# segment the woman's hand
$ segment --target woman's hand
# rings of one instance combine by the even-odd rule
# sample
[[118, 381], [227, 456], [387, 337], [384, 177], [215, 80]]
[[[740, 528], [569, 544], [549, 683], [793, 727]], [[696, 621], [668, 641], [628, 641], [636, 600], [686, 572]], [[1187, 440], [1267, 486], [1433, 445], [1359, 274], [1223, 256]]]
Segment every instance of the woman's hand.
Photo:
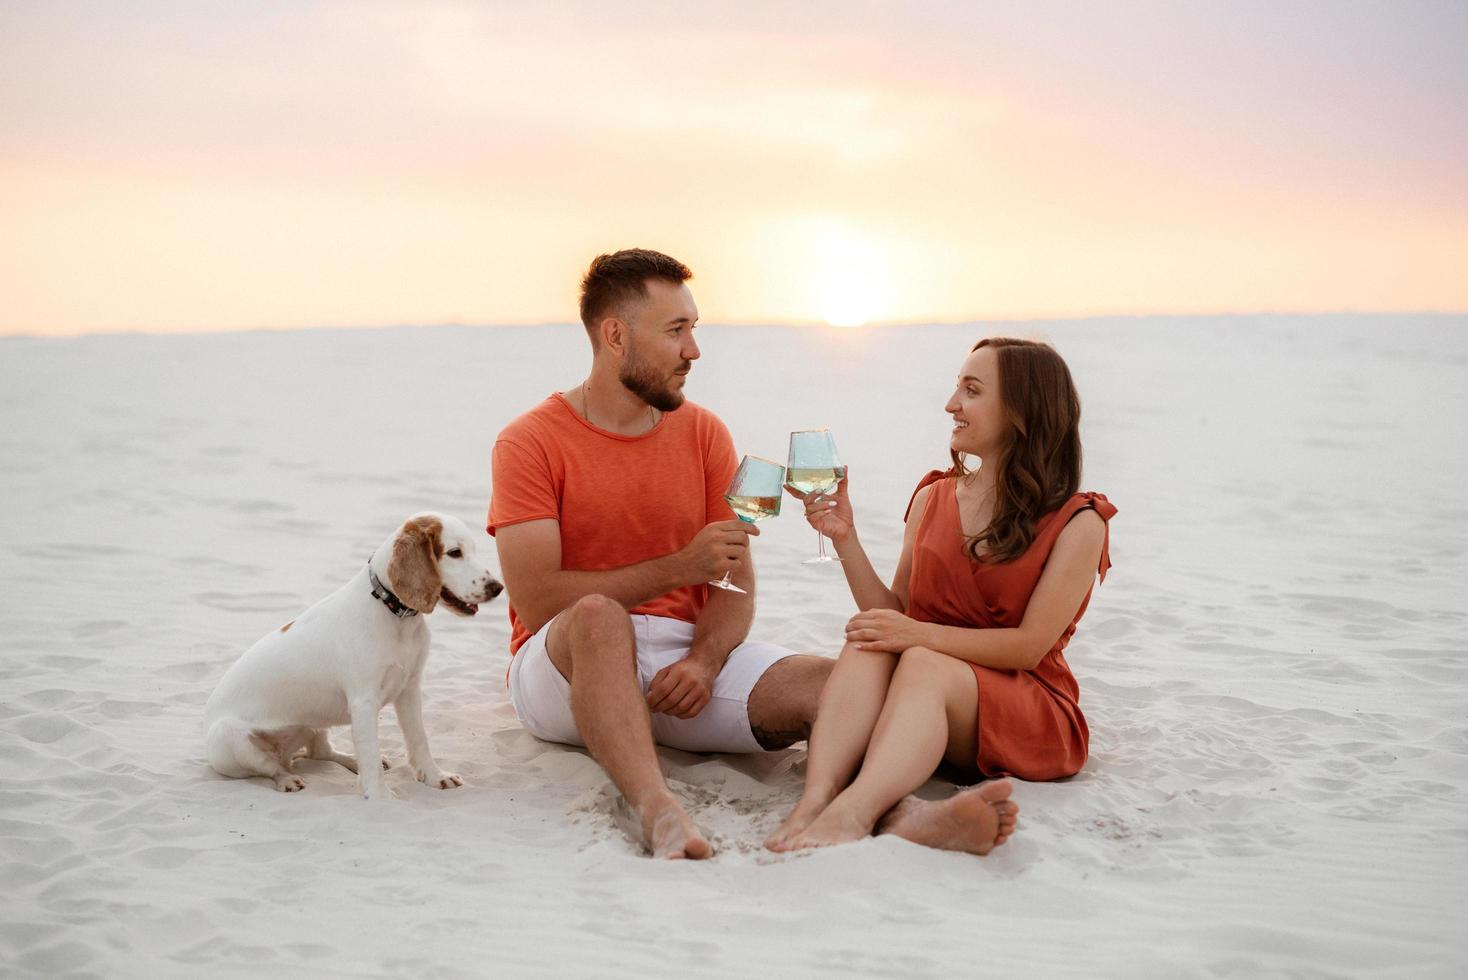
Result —
[[891, 653], [901, 653], [913, 647], [928, 645], [927, 634], [930, 624], [920, 622], [894, 610], [877, 608], [859, 613], [849, 620], [845, 632], [845, 638], [859, 649]]
[[854, 516], [847, 489], [848, 481], [845, 477], [838, 483], [835, 494], [801, 494], [787, 484], [785, 488], [791, 495], [805, 504], [805, 516], [811, 526], [820, 533], [838, 544], [849, 536], [854, 528]]

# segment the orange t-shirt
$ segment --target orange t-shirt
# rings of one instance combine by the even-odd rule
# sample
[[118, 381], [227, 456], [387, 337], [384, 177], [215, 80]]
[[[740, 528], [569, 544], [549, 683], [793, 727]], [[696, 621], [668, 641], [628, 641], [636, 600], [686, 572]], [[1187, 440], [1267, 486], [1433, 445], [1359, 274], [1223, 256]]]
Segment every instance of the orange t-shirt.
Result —
[[[492, 495], [486, 530], [493, 536], [498, 528], [539, 519], [559, 521], [563, 570], [612, 570], [673, 553], [685, 546], [707, 523], [734, 517], [723, 497], [738, 467], [732, 439], [725, 425], [711, 412], [689, 401], [662, 416], [649, 432], [635, 437], [605, 431], [585, 421], [558, 392], [510, 423], [499, 435], [493, 450]], [[705, 586], [682, 587], [636, 607], [632, 612], [695, 622], [706, 600]], [[510, 602], [511, 652], [515, 653], [530, 635]]]

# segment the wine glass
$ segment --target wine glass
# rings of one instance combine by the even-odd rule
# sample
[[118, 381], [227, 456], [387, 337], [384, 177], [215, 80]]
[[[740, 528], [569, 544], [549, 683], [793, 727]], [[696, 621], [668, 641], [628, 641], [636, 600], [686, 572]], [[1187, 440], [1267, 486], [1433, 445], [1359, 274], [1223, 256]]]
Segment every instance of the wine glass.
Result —
[[[846, 474], [846, 468], [840, 462], [834, 440], [829, 430], [824, 428], [791, 432], [786, 485], [802, 495], [833, 493]], [[828, 556], [824, 548], [824, 536], [818, 532], [818, 555], [802, 562], [806, 564], [841, 561], [840, 557]]]
[[[755, 456], [745, 454], [724, 497], [740, 520], [749, 523], [780, 514], [781, 492], [785, 469], [777, 463]], [[731, 569], [720, 580], [710, 581], [708, 585], [735, 592], [747, 592], [731, 582]]]

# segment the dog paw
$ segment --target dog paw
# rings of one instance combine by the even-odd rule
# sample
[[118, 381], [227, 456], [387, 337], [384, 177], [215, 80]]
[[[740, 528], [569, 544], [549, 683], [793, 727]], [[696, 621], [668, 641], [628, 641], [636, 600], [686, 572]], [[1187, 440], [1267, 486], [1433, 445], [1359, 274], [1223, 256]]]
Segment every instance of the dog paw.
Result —
[[463, 780], [458, 774], [435, 771], [414, 770], [418, 780], [430, 786], [434, 786], [440, 789], [450, 789], [464, 786]]
[[300, 777], [290, 773], [283, 773], [273, 777], [277, 790], [283, 792], [295, 792], [305, 789], [305, 782]]

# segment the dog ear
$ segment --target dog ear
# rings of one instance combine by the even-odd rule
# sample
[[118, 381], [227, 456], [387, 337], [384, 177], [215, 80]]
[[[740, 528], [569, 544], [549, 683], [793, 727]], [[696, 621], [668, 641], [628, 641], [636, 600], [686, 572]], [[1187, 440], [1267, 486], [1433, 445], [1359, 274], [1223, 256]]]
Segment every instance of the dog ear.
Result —
[[405, 522], [394, 540], [388, 570], [391, 588], [403, 603], [423, 614], [431, 613], [439, 600], [443, 584], [437, 563], [444, 551], [442, 544], [442, 523], [434, 517], [415, 517]]

